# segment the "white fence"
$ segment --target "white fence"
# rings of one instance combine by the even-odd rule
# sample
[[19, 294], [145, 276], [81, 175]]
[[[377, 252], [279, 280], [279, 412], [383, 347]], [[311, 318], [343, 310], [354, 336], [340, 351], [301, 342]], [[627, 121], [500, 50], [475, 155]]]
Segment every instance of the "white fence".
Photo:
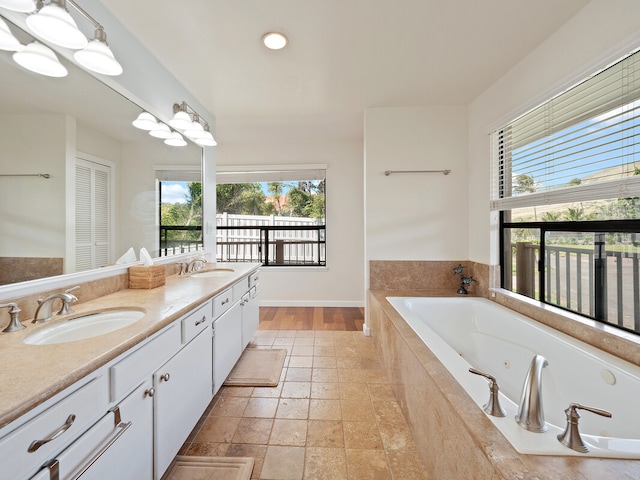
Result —
[[246, 262], [262, 262], [266, 264], [287, 265], [325, 265], [325, 242], [324, 219], [319, 219], [296, 217], [238, 215], [223, 213], [216, 216], [217, 232], [216, 242], [217, 246], [216, 257], [217, 261]]

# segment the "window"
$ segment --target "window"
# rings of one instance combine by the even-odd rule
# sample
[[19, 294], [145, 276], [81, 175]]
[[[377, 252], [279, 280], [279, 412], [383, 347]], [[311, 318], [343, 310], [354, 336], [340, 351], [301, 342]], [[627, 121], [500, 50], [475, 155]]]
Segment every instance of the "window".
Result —
[[190, 166], [156, 166], [155, 169], [158, 182], [159, 206], [159, 256], [164, 256], [203, 250], [202, 229], [202, 189], [200, 168]]
[[265, 266], [326, 266], [326, 222], [325, 213], [326, 191], [326, 165], [288, 166], [233, 167], [218, 167], [216, 179], [217, 187], [217, 246], [216, 259], [220, 261], [243, 262], [247, 261], [260, 262]]
[[640, 334], [640, 280], [639, 269], [640, 245], [640, 53], [634, 53], [539, 106], [492, 134], [492, 209], [500, 214], [500, 258], [502, 287], [585, 316]]

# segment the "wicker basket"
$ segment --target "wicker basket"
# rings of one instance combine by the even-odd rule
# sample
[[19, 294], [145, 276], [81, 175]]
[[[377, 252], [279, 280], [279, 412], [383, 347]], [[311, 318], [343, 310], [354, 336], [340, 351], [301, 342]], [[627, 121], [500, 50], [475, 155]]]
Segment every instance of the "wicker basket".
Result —
[[134, 289], [150, 289], [165, 285], [165, 269], [164, 265], [152, 265], [150, 266], [133, 266], [129, 267], [129, 288]]

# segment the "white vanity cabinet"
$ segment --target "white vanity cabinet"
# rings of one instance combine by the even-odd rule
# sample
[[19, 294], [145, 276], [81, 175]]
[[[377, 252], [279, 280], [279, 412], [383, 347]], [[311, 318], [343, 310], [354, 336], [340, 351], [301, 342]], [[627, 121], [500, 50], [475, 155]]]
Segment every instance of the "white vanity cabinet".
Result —
[[212, 365], [210, 360], [212, 356], [212, 343], [211, 330], [207, 328], [201, 332], [174, 356], [154, 373], [153, 382], [155, 390], [154, 399], [154, 444], [155, 478], [160, 479], [210, 402], [212, 394]]
[[242, 341], [242, 308], [238, 300], [222, 314], [214, 320], [213, 336], [213, 366], [214, 394], [218, 391], [242, 353], [243, 348]]

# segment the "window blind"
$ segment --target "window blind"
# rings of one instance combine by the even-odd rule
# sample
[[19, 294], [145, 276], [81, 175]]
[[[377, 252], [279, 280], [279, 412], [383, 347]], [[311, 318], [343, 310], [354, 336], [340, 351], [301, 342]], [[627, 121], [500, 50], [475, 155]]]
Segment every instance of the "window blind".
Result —
[[515, 120], [492, 135], [492, 210], [503, 210], [526, 206], [596, 200], [640, 195], [640, 90], [640, 53], [635, 53], [594, 75]]
[[316, 164], [304, 165], [281, 165], [259, 166], [244, 166], [240, 167], [218, 166], [216, 173], [216, 183], [221, 184], [255, 183], [268, 182], [294, 182], [318, 180], [324, 180], [326, 177], [326, 165], [320, 165]]

